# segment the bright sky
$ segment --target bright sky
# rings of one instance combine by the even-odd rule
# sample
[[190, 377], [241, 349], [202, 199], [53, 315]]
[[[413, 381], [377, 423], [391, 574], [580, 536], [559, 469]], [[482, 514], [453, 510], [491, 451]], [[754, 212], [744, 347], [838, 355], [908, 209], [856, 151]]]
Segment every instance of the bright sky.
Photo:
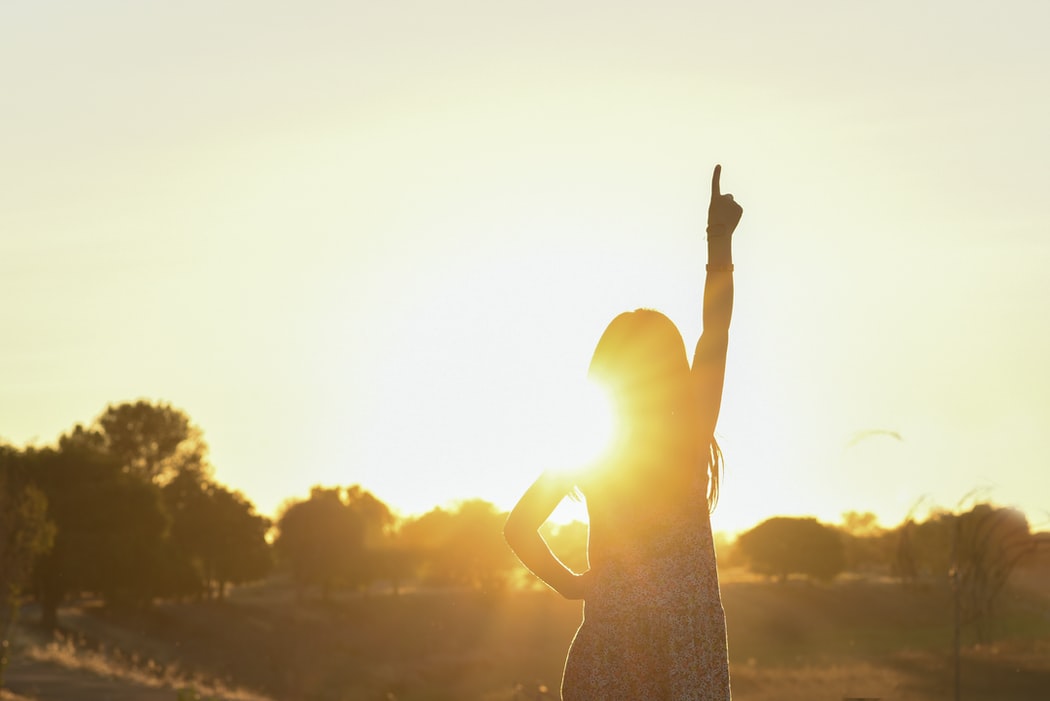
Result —
[[572, 394], [605, 323], [625, 308], [656, 307], [678, 322], [690, 349], [698, 336], [707, 189], [713, 164], [723, 163], [722, 183], [746, 208], [736, 242], [737, 302], [720, 435], [728, 466], [715, 529], [736, 530], [775, 514], [811, 514], [835, 522], [845, 510], [873, 511], [894, 526], [917, 500], [951, 507], [975, 488], [999, 503], [1022, 506], [1036, 524], [1050, 520], [1050, 235], [1050, 94], [1048, 90], [1050, 5], [1039, 0], [990, 3], [813, 0], [806, 2], [369, 2], [239, 0], [178, 2], [6, 0], [0, 10], [0, 435], [14, 444], [49, 444], [76, 422], [90, 422], [109, 403], [146, 397], [180, 406], [205, 431], [219, 480], [246, 493], [265, 514], [316, 484], [361, 484], [405, 514], [476, 495], [508, 508], [540, 470], [558, 461]]

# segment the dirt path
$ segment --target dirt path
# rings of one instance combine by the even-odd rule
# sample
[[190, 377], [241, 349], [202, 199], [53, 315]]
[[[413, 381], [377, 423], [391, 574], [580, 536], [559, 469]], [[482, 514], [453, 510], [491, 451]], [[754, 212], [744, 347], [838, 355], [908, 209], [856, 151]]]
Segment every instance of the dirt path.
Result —
[[175, 701], [178, 693], [176, 689], [152, 687], [117, 678], [107, 678], [81, 670], [70, 669], [56, 663], [36, 661], [19, 656], [11, 660], [5, 675], [5, 687], [13, 693], [39, 701]]

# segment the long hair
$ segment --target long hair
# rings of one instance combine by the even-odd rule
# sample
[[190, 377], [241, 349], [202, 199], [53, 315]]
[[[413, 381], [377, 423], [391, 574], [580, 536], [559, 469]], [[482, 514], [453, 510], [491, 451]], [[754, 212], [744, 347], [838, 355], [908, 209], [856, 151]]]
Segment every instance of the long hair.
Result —
[[672, 469], [703, 469], [708, 479], [707, 501], [709, 510], [713, 510], [718, 498], [720, 478], [723, 467], [723, 455], [713, 436], [697, 436], [699, 399], [696, 395], [697, 388], [692, 376], [682, 335], [672, 321], [662, 313], [651, 309], [639, 309], [616, 316], [602, 334], [591, 360], [588, 376], [604, 385], [619, 403], [620, 412], [626, 422], [657, 422], [668, 428], [670, 439], [685, 448], [678, 452], [676, 461], [684, 464], [668, 466]]

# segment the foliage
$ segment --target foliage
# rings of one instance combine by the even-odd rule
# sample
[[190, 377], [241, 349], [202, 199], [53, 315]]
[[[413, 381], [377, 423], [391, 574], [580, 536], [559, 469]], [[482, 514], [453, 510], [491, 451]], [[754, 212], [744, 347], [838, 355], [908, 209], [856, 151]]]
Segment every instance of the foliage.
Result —
[[185, 412], [165, 403], [156, 403], [141, 400], [108, 406], [96, 421], [96, 429], [106, 452], [118, 461], [125, 470], [152, 482], [164, 482], [183, 470], [204, 470], [207, 448], [199, 429], [193, 426]]
[[355, 513], [363, 526], [364, 532], [364, 546], [370, 548], [381, 548], [387, 545], [396, 520], [388, 505], [377, 498], [372, 494], [357, 484], [346, 488], [343, 498], [349, 509]]
[[9, 647], [8, 633], [17, 613], [22, 587], [27, 583], [35, 558], [52, 547], [55, 533], [54, 525], [47, 519], [47, 503], [44, 494], [27, 481], [23, 453], [0, 444], [0, 690], [3, 685]]
[[897, 531], [898, 542], [896, 572], [904, 583], [927, 581], [951, 581], [957, 593], [957, 603], [962, 619], [974, 626], [979, 640], [986, 641], [990, 635], [989, 628], [999, 596], [1014, 570], [1041, 547], [1042, 537], [1031, 533], [1026, 517], [1019, 510], [978, 503], [967, 512], [957, 513], [942, 511], [934, 512], [922, 523], [909, 518]]
[[54, 626], [58, 606], [70, 591], [90, 591], [101, 594], [109, 604], [142, 606], [157, 596], [178, 596], [216, 591], [221, 597], [227, 584], [249, 581], [263, 576], [270, 567], [270, 549], [265, 539], [270, 521], [256, 514], [249, 500], [209, 479], [210, 467], [205, 458], [207, 448], [199, 431], [184, 412], [167, 404], [142, 401], [108, 406], [90, 428], [79, 424], [59, 439], [57, 447], [26, 451], [27, 474], [47, 499], [49, 517], [56, 527], [53, 549], [35, 563], [32, 579], [46, 625]]
[[53, 549], [37, 561], [34, 573], [34, 586], [41, 604], [45, 623], [53, 626], [57, 607], [68, 591], [85, 590], [99, 592], [112, 604], [135, 604], [149, 600], [162, 585], [163, 547], [169, 522], [157, 487], [123, 470], [119, 462], [101, 447], [96, 435], [78, 429], [61, 438], [57, 450], [49, 448], [34, 452], [33, 478], [47, 498], [49, 515], [57, 529]]
[[898, 578], [907, 583], [913, 583], [921, 580], [942, 578], [946, 576], [950, 566], [953, 515], [942, 510], [930, 514], [925, 521], [919, 521], [909, 518], [897, 528], [897, 548], [894, 571]]
[[319, 586], [324, 599], [333, 587], [342, 584], [359, 584], [367, 579], [365, 571], [365, 544], [370, 525], [369, 518], [382, 513], [374, 504], [379, 502], [358, 487], [347, 490], [315, 486], [311, 491], [309, 499], [287, 504], [277, 522], [276, 555], [287, 567], [300, 594], [308, 586]]
[[888, 574], [891, 569], [896, 547], [896, 533], [881, 527], [878, 523], [876, 515], [870, 512], [847, 511], [843, 514], [840, 528], [845, 558], [845, 569], [851, 572], [869, 574]]
[[270, 547], [266, 541], [266, 534], [270, 526], [269, 520], [255, 513], [253, 505], [242, 494], [232, 491], [192, 470], [181, 470], [163, 488], [164, 501], [172, 518], [171, 543], [174, 550], [183, 560], [184, 569], [177, 573], [184, 583], [179, 593], [185, 593], [188, 585], [194, 593], [223, 598], [227, 584], [248, 582], [261, 578], [269, 571], [271, 563]]
[[737, 547], [753, 572], [785, 580], [790, 574], [800, 574], [822, 581], [830, 581], [843, 571], [845, 566], [845, 550], [840, 532], [834, 527], [823, 524], [812, 518], [773, 517], [737, 537]]
[[47, 501], [45, 495], [27, 480], [23, 454], [7, 446], [0, 446], [0, 601], [7, 602], [13, 600], [28, 580], [35, 557], [48, 551], [54, 545], [55, 527], [47, 518]]
[[509, 575], [518, 565], [502, 536], [502, 528], [507, 516], [490, 503], [479, 499], [463, 501], [453, 510], [438, 508], [402, 525], [400, 532], [401, 541], [420, 556], [422, 578], [430, 584], [464, 586], [485, 590], [501, 589], [506, 585]]
[[996, 600], [1017, 564], [1034, 550], [1036, 542], [1031, 535], [1026, 517], [1018, 510], [1007, 508], [995, 508], [988, 504], [978, 504], [969, 512], [957, 517], [954, 524], [953, 550], [951, 575], [955, 586], [959, 592], [964, 614], [975, 623], [979, 637], [983, 641], [988, 638], [987, 622], [992, 616]]
[[850, 510], [842, 514], [842, 526], [841, 528], [844, 532], [857, 537], [863, 537], [877, 535], [885, 531], [878, 524], [877, 516], [871, 512], [859, 512]]
[[587, 548], [588, 542], [588, 524], [578, 521], [573, 521], [567, 524], [555, 525], [549, 522], [541, 528], [541, 533], [554, 553], [567, 567], [577, 572], [583, 572], [589, 568]]

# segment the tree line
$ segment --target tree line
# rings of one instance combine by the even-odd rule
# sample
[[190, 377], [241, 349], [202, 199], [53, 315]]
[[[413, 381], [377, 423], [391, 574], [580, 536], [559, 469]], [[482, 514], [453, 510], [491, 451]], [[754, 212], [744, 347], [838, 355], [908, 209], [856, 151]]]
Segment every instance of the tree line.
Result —
[[286, 501], [275, 523], [258, 513], [249, 499], [215, 480], [203, 434], [185, 412], [166, 403], [139, 401], [110, 405], [90, 425], [77, 424], [50, 446], [18, 448], [0, 443], [0, 685], [8, 630], [21, 601], [30, 596], [39, 605], [44, 626], [55, 627], [59, 607], [70, 595], [93, 594], [112, 607], [143, 607], [158, 599], [223, 599], [229, 586], [260, 580], [275, 571], [285, 576], [301, 597], [314, 593], [326, 598], [336, 588], [361, 588], [382, 579], [396, 592], [408, 579], [432, 585], [501, 587], [515, 561], [500, 536], [504, 515], [484, 500], [467, 501], [451, 509], [437, 508], [415, 519], [397, 519], [387, 505], [359, 486], [313, 488], [308, 498]]
[[92, 592], [111, 605], [139, 606], [159, 596], [208, 598], [222, 597], [229, 584], [254, 580], [268, 573], [272, 561], [266, 537], [271, 521], [257, 514], [249, 499], [215, 481], [201, 432], [184, 412], [165, 404], [141, 401], [110, 406], [89, 426], [78, 424], [52, 446], [18, 449], [0, 445], [0, 498], [23, 507], [0, 527], [4, 540], [19, 545], [1, 551], [0, 585], [9, 605], [21, 590], [30, 593], [40, 606], [45, 625], [54, 626], [58, 607], [70, 593]]
[[[402, 520], [384, 503], [361, 486], [314, 487], [307, 498], [287, 501], [274, 522], [259, 514], [244, 495], [216, 482], [202, 432], [183, 411], [164, 403], [139, 401], [108, 406], [91, 425], [76, 425], [52, 446], [17, 448], [0, 444], [0, 642], [22, 595], [34, 597], [45, 625], [54, 626], [59, 605], [71, 594], [92, 593], [111, 606], [145, 606], [159, 598], [223, 599], [229, 586], [260, 580], [276, 570], [301, 597], [385, 584], [393, 594], [407, 584], [465, 587], [494, 592], [512, 586], [535, 586], [536, 580], [521, 569], [500, 535], [506, 515], [484, 500], [471, 500]], [[1010, 572], [1046, 543], [1046, 534], [1033, 534], [1022, 512], [978, 503], [965, 513], [935, 512], [922, 522], [910, 518], [895, 528], [882, 528], [872, 514], [847, 513], [838, 526], [807, 518], [772, 517], [730, 541], [716, 543], [721, 566], [743, 566], [758, 574], [783, 581], [795, 575], [826, 582], [847, 571], [894, 577], [907, 584], [950, 577], [971, 619], [987, 617]], [[545, 526], [544, 535], [565, 562], [576, 569], [586, 568], [586, 525]]]
[[498, 587], [515, 561], [501, 540], [503, 513], [484, 500], [468, 500], [452, 508], [437, 508], [416, 518], [398, 519], [388, 505], [360, 486], [313, 488], [307, 498], [286, 501], [275, 523], [257, 513], [249, 498], [215, 481], [202, 432], [183, 411], [164, 403], [141, 401], [108, 406], [91, 425], [76, 425], [52, 446], [17, 448], [0, 443], [0, 587], [9, 602], [16, 591], [33, 596], [42, 607], [45, 622], [53, 623], [57, 607], [70, 593], [91, 592], [113, 605], [141, 605], [160, 597], [223, 598], [228, 586], [261, 579], [277, 567], [301, 593], [311, 589], [325, 595], [335, 588], [359, 587], [383, 580], [396, 590], [409, 579], [437, 585]]
[[978, 502], [965, 509], [935, 509], [922, 522], [910, 516], [894, 528], [881, 527], [872, 513], [846, 512], [840, 525], [823, 524], [812, 518], [772, 517], [738, 536], [733, 544], [723, 544], [727, 562], [744, 566], [753, 572], [782, 582], [793, 576], [827, 583], [845, 572], [894, 579], [906, 586], [947, 585], [952, 588], [960, 622], [973, 625], [979, 641], [986, 641], [997, 600], [1017, 567], [1030, 567], [1050, 576], [1050, 532], [1033, 532], [1024, 513], [1016, 509]]

